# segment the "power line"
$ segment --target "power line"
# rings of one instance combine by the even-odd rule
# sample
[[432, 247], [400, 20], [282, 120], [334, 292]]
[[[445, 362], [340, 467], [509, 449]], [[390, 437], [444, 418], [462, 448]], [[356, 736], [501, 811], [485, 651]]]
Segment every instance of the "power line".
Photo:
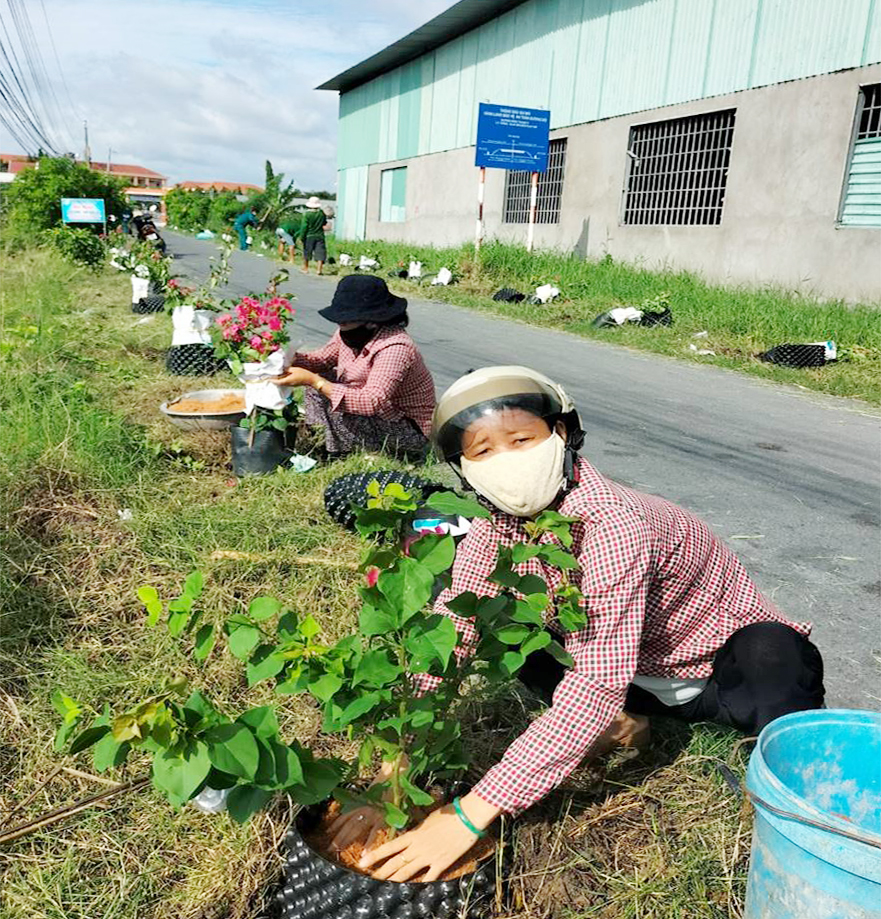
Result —
[[40, 0], [41, 6], [46, 27], [58, 71], [61, 78], [63, 88], [69, 105], [71, 109], [78, 118], [82, 119], [82, 114], [77, 105], [75, 104], [71, 95], [64, 71], [61, 64], [51, 27], [48, 17], [44, 0]]

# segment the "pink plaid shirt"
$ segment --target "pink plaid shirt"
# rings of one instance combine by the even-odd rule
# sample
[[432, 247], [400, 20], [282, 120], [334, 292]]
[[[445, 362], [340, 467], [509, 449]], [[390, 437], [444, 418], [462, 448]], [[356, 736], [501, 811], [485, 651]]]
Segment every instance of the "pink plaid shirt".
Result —
[[[583, 458], [576, 466], [578, 482], [565, 496], [558, 511], [579, 521], [572, 526], [573, 552], [581, 569], [571, 574], [583, 592], [588, 625], [580, 631], [565, 633], [556, 621], [552, 602], [546, 614], [546, 626], [559, 634], [574, 663], [555, 690], [552, 706], [529, 726], [473, 789], [481, 798], [511, 814], [526, 809], [563, 781], [622, 710], [628, 688], [635, 674], [674, 678], [709, 677], [715, 653], [734, 631], [754, 622], [781, 621], [807, 636], [810, 624], [789, 622], [757, 589], [734, 554], [697, 517], [663, 499], [637, 492], [603, 477]], [[491, 520], [477, 520], [459, 547], [453, 570], [452, 585], [438, 597], [435, 610], [453, 619], [461, 639], [456, 654], [460, 660], [472, 653], [476, 635], [473, 620], [454, 615], [444, 604], [464, 591], [492, 597], [501, 589], [487, 580], [496, 563], [498, 547], [528, 541], [519, 519], [499, 513]], [[534, 558], [517, 566], [518, 573], [541, 575], [554, 591], [561, 584], [561, 572]], [[421, 676], [417, 683], [428, 690], [436, 678]], [[547, 533], [541, 541], [560, 544]]]
[[432, 414], [435, 406], [435, 393], [433, 380], [415, 343], [401, 326], [380, 329], [375, 337], [357, 352], [343, 343], [337, 330], [325, 346], [313, 352], [295, 354], [291, 364], [320, 374], [335, 371], [336, 381], [328, 392], [332, 411], [368, 416], [376, 416], [392, 422], [410, 417], [426, 436], [430, 435]]

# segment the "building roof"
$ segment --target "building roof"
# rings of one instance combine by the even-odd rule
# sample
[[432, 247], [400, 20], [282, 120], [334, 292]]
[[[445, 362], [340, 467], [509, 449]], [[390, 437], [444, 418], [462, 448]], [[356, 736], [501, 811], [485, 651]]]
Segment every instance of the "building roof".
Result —
[[425, 24], [371, 57], [341, 73], [316, 88], [320, 90], [348, 91], [382, 74], [425, 54], [467, 32], [522, 4], [526, 0], [462, 0]]
[[205, 190], [212, 189], [219, 191], [254, 191], [263, 192], [263, 187], [249, 183], [217, 181], [209, 182], [183, 181], [178, 183], [176, 187], [187, 189], [201, 189]]
[[[111, 163], [109, 169], [109, 173], [125, 177], [130, 176], [165, 179], [164, 175], [154, 171], [138, 165]], [[9, 162], [9, 172], [18, 172], [25, 168], [35, 165], [37, 158], [23, 154], [0, 153], [0, 160]], [[88, 164], [93, 170], [107, 172], [108, 168], [107, 163], [91, 160]], [[81, 159], [76, 161], [82, 163]]]

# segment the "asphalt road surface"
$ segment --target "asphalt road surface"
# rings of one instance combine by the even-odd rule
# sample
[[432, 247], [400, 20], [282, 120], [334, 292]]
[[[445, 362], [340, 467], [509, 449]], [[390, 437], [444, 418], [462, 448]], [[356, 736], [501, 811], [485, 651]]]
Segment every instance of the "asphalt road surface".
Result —
[[[822, 396], [759, 381], [728, 371], [666, 359], [482, 315], [442, 303], [410, 300], [411, 332], [429, 365], [439, 392], [467, 370], [494, 364], [527, 364], [558, 380], [576, 402], [588, 435], [582, 453], [606, 475], [643, 491], [661, 495], [699, 514], [732, 546], [763, 591], [792, 619], [814, 621], [813, 637], [825, 657], [828, 706], [881, 709], [881, 429], [879, 414], [857, 402]], [[305, 349], [320, 345], [334, 329], [316, 311], [330, 302], [336, 280], [303, 275], [295, 268], [285, 289], [297, 292], [297, 327]], [[255, 254], [234, 252], [229, 295], [261, 291], [280, 263]], [[204, 278], [217, 245], [166, 232], [166, 238], [177, 259], [175, 272], [196, 279]]]

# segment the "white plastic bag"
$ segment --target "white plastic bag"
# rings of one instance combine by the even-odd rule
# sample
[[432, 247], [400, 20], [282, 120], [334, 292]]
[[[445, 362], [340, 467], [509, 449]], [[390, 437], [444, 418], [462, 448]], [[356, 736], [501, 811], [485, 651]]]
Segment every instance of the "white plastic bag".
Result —
[[132, 303], [136, 304], [139, 300], [148, 296], [150, 284], [149, 277], [140, 277], [136, 275], [132, 275], [131, 279], [132, 289]]
[[441, 285], [448, 286], [452, 279], [452, 272], [447, 267], [442, 267], [438, 272], [436, 277], [432, 280], [431, 284], [435, 286]]
[[349, 266], [352, 261], [352, 256], [344, 253], [341, 253], [339, 257], [339, 264], [344, 267]]
[[279, 385], [271, 380], [283, 374], [293, 353], [293, 347], [289, 345], [289, 349], [276, 351], [265, 360], [260, 362], [248, 362], [243, 364], [243, 373], [238, 377], [245, 387], [245, 396], [246, 413], [250, 414], [257, 407], [272, 410], [278, 410], [284, 408], [290, 400], [291, 388]]
[[619, 326], [627, 322], [639, 322], [643, 315], [643, 312], [633, 307], [624, 307], [622, 308], [616, 308], [609, 311], [609, 315]]
[[227, 799], [231, 789], [214, 789], [206, 786], [198, 795], [191, 799], [191, 804], [204, 813], [210, 813], [214, 814], [224, 812], [227, 808]]
[[422, 278], [422, 265], [421, 261], [410, 261], [408, 271], [408, 278], [412, 279], [414, 278]]
[[377, 260], [369, 258], [365, 255], [360, 256], [358, 268], [361, 270], [373, 270], [380, 266]]
[[197, 310], [191, 305], [184, 304], [173, 309], [172, 314], [173, 331], [172, 342], [172, 347], [189, 344], [211, 344], [210, 329], [214, 314], [208, 310]]
[[549, 302], [561, 294], [559, 289], [550, 284], [546, 284], [536, 288], [535, 299], [544, 304]]

